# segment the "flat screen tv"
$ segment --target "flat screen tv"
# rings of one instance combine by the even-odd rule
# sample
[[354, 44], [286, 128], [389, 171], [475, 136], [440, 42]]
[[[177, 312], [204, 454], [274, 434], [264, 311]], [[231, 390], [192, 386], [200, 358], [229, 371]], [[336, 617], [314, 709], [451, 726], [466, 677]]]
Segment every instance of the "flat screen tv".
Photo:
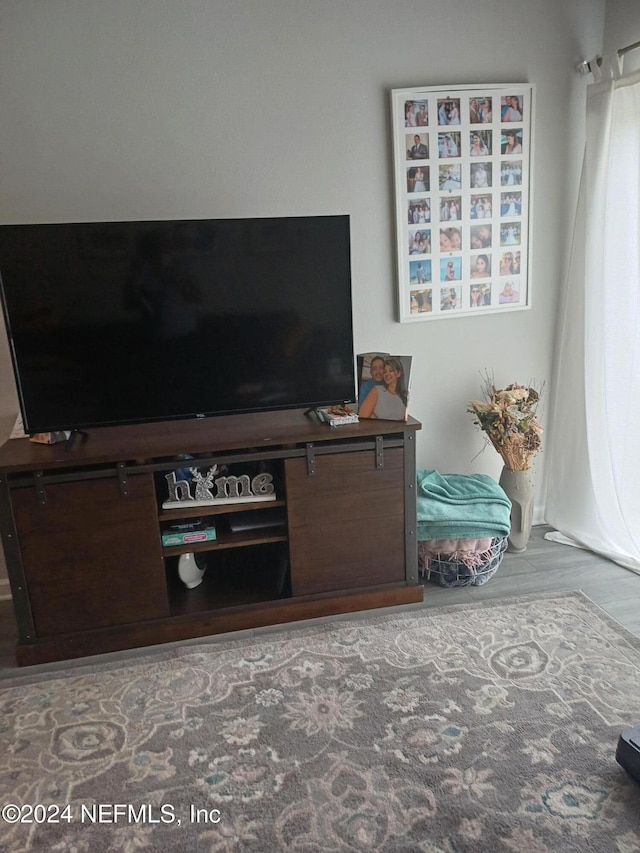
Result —
[[0, 272], [4, 312], [24, 426], [27, 433], [83, 429], [101, 426], [337, 404], [355, 400], [349, 219], [347, 215], [310, 217], [10, 225], [0, 226]]

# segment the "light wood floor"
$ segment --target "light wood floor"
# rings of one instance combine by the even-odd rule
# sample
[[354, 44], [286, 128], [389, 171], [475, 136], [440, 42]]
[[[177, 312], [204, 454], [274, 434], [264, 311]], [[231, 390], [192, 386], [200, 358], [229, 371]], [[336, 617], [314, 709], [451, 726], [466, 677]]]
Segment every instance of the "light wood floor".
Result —
[[437, 587], [425, 589], [425, 602], [428, 606], [508, 597], [536, 593], [556, 593], [579, 589], [630, 632], [640, 637], [640, 575], [588, 551], [544, 540], [544, 534], [552, 528], [545, 526], [534, 527], [526, 552], [520, 555], [506, 553], [498, 570], [485, 586], [450, 589]]
[[[559, 593], [570, 590], [580, 590], [584, 593], [628, 630], [640, 638], [640, 576], [590, 552], [543, 540], [548, 527], [534, 527], [526, 553], [520, 555], [506, 554], [497, 572], [485, 586], [447, 589], [430, 582], [425, 583], [425, 600], [419, 607], [434, 607], [537, 593]], [[88, 659], [34, 667], [16, 668], [14, 656], [16, 629], [11, 602], [0, 600], [0, 679], [23, 673], [63, 668], [88, 662]], [[129, 657], [133, 654], [146, 654], [148, 649], [102, 656], [98, 659]], [[282, 626], [255, 630], [251, 634], [279, 630]], [[212, 642], [235, 635], [227, 635], [211, 638]], [[203, 643], [203, 638], [189, 642]]]

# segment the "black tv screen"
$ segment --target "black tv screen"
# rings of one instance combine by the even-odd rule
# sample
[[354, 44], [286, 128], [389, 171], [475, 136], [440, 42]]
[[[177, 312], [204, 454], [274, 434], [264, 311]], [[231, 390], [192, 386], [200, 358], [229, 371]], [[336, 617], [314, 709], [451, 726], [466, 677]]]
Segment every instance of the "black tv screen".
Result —
[[3, 305], [24, 425], [28, 433], [235, 413], [318, 406], [355, 400], [349, 216], [17, 225], [0, 225], [0, 269]]

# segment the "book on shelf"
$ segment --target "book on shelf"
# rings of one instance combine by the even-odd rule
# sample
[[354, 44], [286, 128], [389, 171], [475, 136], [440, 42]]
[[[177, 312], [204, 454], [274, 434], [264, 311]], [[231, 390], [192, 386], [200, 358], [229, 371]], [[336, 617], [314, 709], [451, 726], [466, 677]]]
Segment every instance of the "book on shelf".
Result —
[[354, 409], [346, 405], [336, 405], [328, 407], [319, 407], [316, 411], [320, 420], [332, 427], [348, 424], [355, 423], [359, 421], [358, 415]]
[[199, 518], [173, 522], [165, 526], [162, 531], [162, 542], [163, 546], [167, 546], [189, 544], [216, 540], [217, 536], [215, 524], [208, 520], [203, 518]]
[[216, 528], [211, 526], [203, 529], [187, 531], [163, 531], [162, 536], [162, 542], [163, 546], [171, 546], [189, 544], [194, 544], [209, 541], [215, 541], [217, 538]]
[[361, 419], [374, 418], [384, 420], [406, 421], [408, 417], [408, 408], [411, 378], [412, 357], [407, 355], [394, 355], [384, 352], [370, 352], [357, 355], [358, 375], [358, 414]]
[[71, 431], [52, 431], [54, 432], [34, 433], [29, 436], [29, 440], [34, 443], [51, 445], [67, 441], [71, 438]]

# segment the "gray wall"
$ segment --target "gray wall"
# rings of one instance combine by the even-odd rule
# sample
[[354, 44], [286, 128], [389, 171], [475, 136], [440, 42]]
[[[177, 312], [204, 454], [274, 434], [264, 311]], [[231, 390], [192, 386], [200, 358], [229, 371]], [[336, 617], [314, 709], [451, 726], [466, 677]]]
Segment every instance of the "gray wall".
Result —
[[[619, 49], [627, 47], [640, 41], [640, 3], [636, 0], [607, 0], [606, 9], [604, 45], [603, 49], [606, 54], [614, 54]], [[624, 73], [640, 70], [640, 48], [625, 55], [623, 67]]]
[[[418, 444], [418, 466], [499, 475], [500, 458], [484, 444], [465, 409], [467, 400], [478, 395], [483, 370], [493, 371], [497, 382], [550, 380], [558, 294], [566, 264], [581, 155], [584, 82], [575, 72], [577, 62], [602, 50], [606, 0], [393, 0], [20, 0], [0, 0], [0, 222], [137, 218], [255, 216], [346, 213], [351, 215], [355, 333], [358, 352], [378, 348], [414, 356], [413, 389], [410, 412], [424, 423]], [[536, 84], [531, 238], [533, 299], [531, 311], [403, 325], [395, 323], [394, 212], [388, 90], [404, 86], [529, 82]], [[0, 409], [16, 410], [15, 392], [3, 340], [0, 349]], [[544, 452], [536, 462], [538, 495], [543, 494]]]

